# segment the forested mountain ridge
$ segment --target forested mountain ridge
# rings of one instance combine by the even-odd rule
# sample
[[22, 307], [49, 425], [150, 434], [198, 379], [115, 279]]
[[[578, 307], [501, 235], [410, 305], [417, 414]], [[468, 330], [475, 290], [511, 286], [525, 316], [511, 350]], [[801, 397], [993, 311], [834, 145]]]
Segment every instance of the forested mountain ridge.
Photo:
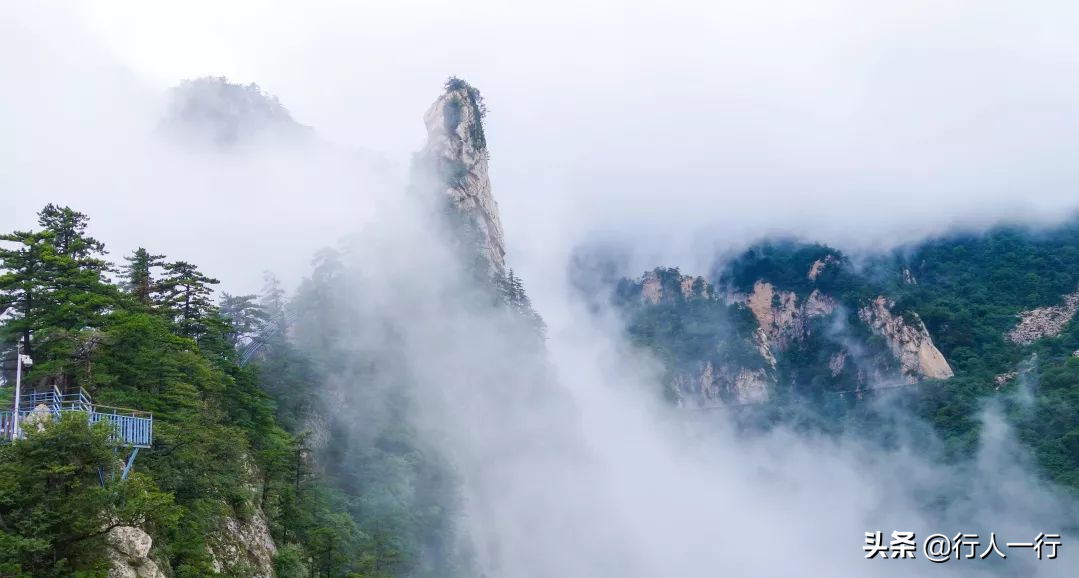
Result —
[[888, 252], [852, 259], [832, 247], [792, 241], [765, 242], [717, 266], [708, 280], [661, 267], [636, 279], [621, 279], [613, 289], [613, 300], [626, 317], [630, 339], [656, 353], [664, 364], [669, 395], [683, 405], [810, 402], [827, 406], [850, 405], [876, 389], [911, 384], [895, 393], [957, 447], [969, 447], [977, 437], [973, 416], [986, 399], [1004, 399], [1024, 441], [1034, 448], [1049, 477], [1079, 488], [1079, 352], [1079, 324], [1074, 322], [1079, 281], [1079, 220], [1051, 228], [1001, 226], [982, 233], [953, 233]]
[[[292, 484], [300, 443], [275, 423], [272, 400], [258, 388], [256, 371], [237, 364], [238, 327], [211, 301], [211, 287], [218, 282], [186, 261], [171, 261], [142, 249], [132, 252], [122, 270], [105, 261], [105, 247], [88, 234], [89, 217], [67, 207], [47, 206], [39, 213], [39, 230], [6, 234], [0, 256], [0, 292], [8, 313], [0, 326], [7, 344], [18, 344], [36, 362], [24, 378], [24, 391], [85, 388], [100, 403], [155, 413], [155, 451], [145, 452], [127, 482], [98, 476], [117, 467], [104, 430], [68, 415], [56, 427], [28, 431], [26, 440], [0, 447], [0, 542], [0, 572], [5, 576], [103, 576], [110, 567], [138, 566], [145, 575], [160, 575], [159, 563], [177, 576], [200, 576], [217, 569], [230, 572], [248, 568], [256, 572], [272, 572], [273, 545], [242, 539], [280, 529], [287, 518], [307, 516], [300, 503], [314, 495]], [[268, 529], [262, 506], [279, 508]], [[5, 382], [12, 383], [12, 364], [5, 364]], [[155, 538], [151, 555], [147, 533]], [[8, 346], [4, 359], [15, 357]]]

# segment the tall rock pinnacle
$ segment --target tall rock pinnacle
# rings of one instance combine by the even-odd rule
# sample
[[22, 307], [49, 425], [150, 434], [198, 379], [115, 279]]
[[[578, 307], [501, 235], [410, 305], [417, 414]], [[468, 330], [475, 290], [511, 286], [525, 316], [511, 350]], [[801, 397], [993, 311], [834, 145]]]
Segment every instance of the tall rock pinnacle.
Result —
[[446, 84], [445, 92], [433, 103], [424, 116], [428, 137], [427, 145], [419, 154], [419, 167], [433, 172], [434, 186], [450, 201], [457, 212], [472, 227], [478, 251], [488, 264], [491, 273], [501, 275], [505, 270], [505, 252], [503, 234], [497, 203], [492, 194], [488, 171], [488, 154], [482, 121], [485, 114], [484, 104], [478, 90], [462, 80], [452, 77]]

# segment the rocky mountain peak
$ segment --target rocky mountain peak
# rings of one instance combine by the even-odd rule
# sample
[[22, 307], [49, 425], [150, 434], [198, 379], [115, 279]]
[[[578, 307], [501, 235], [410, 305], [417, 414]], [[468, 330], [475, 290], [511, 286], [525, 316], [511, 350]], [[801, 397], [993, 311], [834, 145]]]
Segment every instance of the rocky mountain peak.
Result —
[[434, 179], [436, 188], [449, 200], [457, 211], [475, 230], [478, 249], [488, 263], [492, 273], [503, 274], [505, 270], [505, 253], [503, 232], [497, 203], [493, 197], [488, 171], [488, 153], [483, 124], [486, 109], [480, 92], [463, 80], [451, 78], [446, 84], [444, 93], [427, 110], [424, 119], [428, 134], [427, 144], [419, 154], [420, 166], [434, 174], [425, 176]]
[[705, 299], [712, 299], [715, 290], [702, 277], [696, 276], [683, 275], [675, 269], [669, 269], [657, 268], [657, 269], [645, 272], [637, 281], [641, 288], [641, 301], [654, 305], [663, 302], [669, 302], [680, 297], [683, 301], [696, 298]]

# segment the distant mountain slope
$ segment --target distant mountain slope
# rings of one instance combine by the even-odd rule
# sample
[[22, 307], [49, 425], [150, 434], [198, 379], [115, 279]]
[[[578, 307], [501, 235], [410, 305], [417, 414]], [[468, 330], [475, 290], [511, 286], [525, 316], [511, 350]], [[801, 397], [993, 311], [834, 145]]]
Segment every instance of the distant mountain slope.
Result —
[[898, 310], [881, 285], [860, 276], [845, 255], [826, 247], [781, 243], [755, 247], [723, 267], [714, 285], [671, 269], [656, 269], [635, 280], [624, 280], [617, 289], [618, 305], [630, 314], [629, 334], [640, 344], [662, 350], [668, 363], [671, 392], [685, 405], [701, 405], [760, 402], [791, 396], [811, 396], [821, 392], [869, 389], [884, 385], [952, 377], [952, 370], [916, 314]]
[[708, 280], [663, 267], [615, 284], [613, 302], [626, 318], [626, 331], [633, 342], [655, 353], [666, 367], [667, 394], [680, 405], [704, 407], [801, 401], [809, 403], [841, 397], [857, 399], [874, 389], [911, 383], [904, 393], [909, 406], [935, 424], [944, 437], [959, 447], [973, 443], [980, 398], [995, 397], [1009, 408], [1009, 414], [1052, 477], [1079, 487], [1079, 328], [1073, 319], [1079, 306], [1079, 220], [1046, 231], [1006, 225], [981, 234], [957, 233], [856, 260], [828, 246], [790, 241], [765, 242], [716, 267]]
[[194, 145], [202, 145], [208, 142], [221, 146], [229, 146], [238, 144], [257, 135], [267, 135], [278, 138], [283, 142], [296, 141], [310, 134], [312, 129], [297, 122], [276, 97], [264, 91], [255, 83], [245, 85], [234, 83], [223, 77], [204, 77], [184, 81], [169, 91], [169, 106], [162, 124], [164, 130], [178, 137], [192, 140]]

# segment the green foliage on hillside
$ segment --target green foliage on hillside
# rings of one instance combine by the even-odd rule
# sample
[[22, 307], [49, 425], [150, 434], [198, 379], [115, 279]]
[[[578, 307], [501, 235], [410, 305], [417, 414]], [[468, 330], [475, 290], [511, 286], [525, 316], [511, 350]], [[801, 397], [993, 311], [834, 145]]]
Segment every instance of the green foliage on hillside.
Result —
[[917, 311], [948, 360], [962, 373], [987, 377], [1009, 370], [1028, 353], [1005, 340], [1005, 333], [1016, 325], [1016, 313], [1023, 310], [1060, 304], [1064, 294], [1075, 292], [1079, 283], [1079, 224], [1070, 224], [1050, 231], [1035, 232], [1012, 227], [998, 229], [983, 235], [962, 235], [942, 238], [923, 243], [895, 260], [913, 272], [918, 284], [893, 283], [891, 290], [901, 308]]
[[[766, 280], [782, 290], [793, 291], [800, 296], [808, 295], [813, 289], [818, 289], [847, 302], [855, 302], [873, 296], [874, 285], [865, 277], [855, 271], [849, 259], [836, 249], [820, 244], [805, 244], [792, 241], [774, 241], [755, 245], [725, 264], [718, 274], [717, 285], [744, 293], [750, 293], [758, 280]], [[815, 277], [811, 278], [810, 271], [814, 264], [819, 261], [819, 269]]]
[[[664, 364], [667, 384], [677, 379], [685, 386], [699, 387], [699, 378], [707, 364], [726, 373], [719, 381], [731, 387], [735, 374], [744, 369], [753, 372], [763, 371], [778, 385], [770, 392], [772, 400], [785, 403], [818, 398], [825, 393], [858, 389], [865, 374], [872, 373], [899, 379], [895, 363], [882, 339], [874, 336], [857, 318], [855, 306], [841, 307], [836, 315], [803, 320], [806, 339], [787, 339], [781, 348], [756, 333], [759, 324], [747, 305], [718, 295], [716, 288], [699, 278], [693, 281], [689, 298], [683, 294], [682, 283], [686, 280], [677, 269], [657, 268], [646, 275], [658, 281], [661, 297], [657, 302], [644, 298], [645, 280], [621, 280], [614, 290], [614, 303], [626, 316], [628, 335], [635, 344], [651, 350]], [[854, 303], [875, 294], [873, 286], [850, 272], [850, 263], [838, 251], [820, 245], [804, 247], [789, 243], [762, 245], [748, 251], [719, 273], [719, 292], [751, 292], [756, 281], [763, 280], [773, 284], [777, 291], [794, 291], [802, 304], [813, 289], [833, 291]], [[858, 355], [845, 355], [843, 367], [834, 371], [829, 363], [854, 343], [859, 343]], [[768, 341], [776, 360], [775, 366], [762, 354], [761, 339]], [[814, 280], [807, 275], [813, 262], [825, 263]], [[729, 392], [720, 392], [720, 399], [734, 402]], [[684, 391], [691, 399], [697, 392]], [[772, 306], [780, 306], [777, 295]]]
[[[1043, 231], [1004, 226], [981, 235], [955, 235], [932, 240], [896, 254], [893, 262], [912, 271], [918, 283], [893, 282], [891, 289], [900, 307], [919, 312], [939, 348], [956, 371], [956, 377], [946, 381], [922, 408], [925, 415], [954, 447], [970, 447], [975, 437], [976, 424], [970, 414], [987, 397], [1002, 398], [1020, 438], [1030, 446], [1050, 479], [1079, 489], [1079, 404], [1079, 360], [1072, 355], [1079, 347], [1079, 325], [1073, 320], [1060, 336], [1043, 339], [1027, 347], [1008, 341], [1004, 335], [1016, 325], [1019, 311], [1061, 304], [1063, 295], [1076, 291], [1079, 280], [1079, 223], [1072, 222]], [[1021, 375], [999, 386], [994, 377], [1016, 370]]]
[[760, 358], [745, 332], [754, 322], [751, 313], [745, 308], [730, 307], [716, 300], [702, 296], [699, 290], [687, 298], [681, 288], [682, 276], [678, 268], [660, 268], [652, 272], [659, 281], [661, 297], [655, 304], [642, 299], [642, 284], [624, 279], [616, 289], [615, 298], [623, 309], [631, 313], [629, 332], [639, 344], [652, 346], [661, 360], [668, 362], [703, 359], [713, 354], [733, 357], [730, 361], [736, 363], [759, 364]]
[[150, 476], [136, 472], [126, 482], [99, 483], [99, 471], [113, 471], [120, 466], [107, 440], [109, 433], [102, 423], [90, 428], [83, 414], [64, 414], [58, 422], [42, 428], [29, 427], [25, 441], [0, 448], [0, 576], [24, 577], [106, 576], [107, 566], [101, 555], [106, 549], [106, 533], [117, 526], [135, 526], [161, 532], [174, 528], [183, 509], [176, 505], [172, 494], [161, 491]]
[[[1073, 320], [1061, 335], [1023, 346], [1006, 340], [1006, 333], [1017, 325], [1019, 311], [1062, 304], [1064, 295], [1076, 291], [1079, 280], [1079, 221], [1046, 230], [1000, 227], [981, 234], [952, 234], [854, 262], [833, 248], [787, 241], [763, 243], [734, 258], [717, 271], [719, 287], [747, 293], [759, 279], [772, 283], [778, 290], [793, 291], [802, 299], [816, 288], [838, 300], [842, 310], [834, 317], [811, 323], [808, 337], [778, 354], [777, 387], [772, 404], [742, 412], [742, 419], [760, 424], [795, 423], [821, 431], [890, 432], [894, 415], [882, 414], [860, 396], [829, 394], [858, 388], [857, 371], [887, 373], [888, 348], [857, 319], [856, 310], [878, 294], [895, 300], [894, 312], [913, 325], [920, 318], [957, 375], [943, 382], [927, 382], [892, 395], [893, 407], [926, 420], [944, 442], [945, 454], [959, 460], [971, 454], [979, 439], [979, 413], [987, 403], [998, 404], [1041, 464], [1046, 478], [1079, 489], [1079, 356], [1079, 324]], [[669, 368], [686, 367], [707, 359], [759, 367], [759, 362], [723, 352], [723, 344], [735, 339], [746, 343], [757, 325], [753, 318], [737, 318], [726, 305], [705, 300], [693, 304], [674, 297], [653, 305], [641, 303], [639, 284], [624, 279], [616, 290], [616, 302], [627, 315], [627, 332], [639, 344], [653, 349]], [[664, 295], [678, 295], [670, 270], [656, 269], [664, 285]], [[845, 368], [835, 376], [828, 364], [841, 349], [849, 353]], [[808, 273], [814, 261], [831, 259], [812, 280]], [[1019, 376], [998, 385], [996, 377], [1015, 370]]]
[[[752, 338], [752, 329], [755, 323], [752, 313], [744, 307], [730, 306], [714, 297], [714, 288], [700, 279], [693, 280], [688, 297], [682, 290], [683, 277], [678, 268], [658, 268], [649, 273], [658, 281], [659, 293], [656, 302], [643, 298], [643, 282], [623, 279], [616, 286], [613, 296], [614, 303], [625, 313], [627, 321], [627, 333], [635, 345], [647, 348], [663, 363], [666, 373], [664, 380], [669, 386], [680, 373], [698, 371], [701, 363], [711, 362], [716, 368], [724, 364], [758, 370], [765, 366], [765, 361], [758, 352]], [[672, 399], [679, 393], [670, 388], [666, 393]]]
[[[178, 577], [213, 575], [213, 561], [207, 545], [223, 535], [225, 519], [250, 520], [259, 506], [268, 514], [273, 538], [283, 547], [280, 564], [295, 576], [385, 576], [383, 569], [344, 564], [339, 558], [369, 556], [374, 542], [345, 515], [342, 497], [328, 489], [311, 470], [306, 441], [298, 424], [278, 422], [275, 401], [261, 386], [259, 369], [239, 365], [237, 349], [266, 317], [248, 297], [227, 296], [221, 308], [211, 302], [211, 285], [218, 283], [189, 262], [172, 261], [139, 248], [129, 259], [119, 286], [109, 281], [104, 246], [86, 234], [88, 217], [68, 208], [49, 205], [40, 214], [40, 230], [0, 235], [0, 307], [8, 313], [0, 325], [0, 342], [13, 345], [17, 339], [35, 362], [23, 380], [25, 388], [85, 388], [99, 404], [136, 408], [154, 413], [155, 447], [141, 453], [131, 479], [100, 484], [97, 470], [114, 471], [116, 459], [100, 431], [75, 414], [0, 450], [0, 576], [103, 576], [105, 565], [104, 531], [112, 524], [136, 524], [155, 538], [154, 556]], [[226, 568], [230, 575], [243, 576], [250, 569]], [[13, 347], [8, 347], [4, 358], [14, 357]], [[9, 389], [2, 393], [11, 404]]]

